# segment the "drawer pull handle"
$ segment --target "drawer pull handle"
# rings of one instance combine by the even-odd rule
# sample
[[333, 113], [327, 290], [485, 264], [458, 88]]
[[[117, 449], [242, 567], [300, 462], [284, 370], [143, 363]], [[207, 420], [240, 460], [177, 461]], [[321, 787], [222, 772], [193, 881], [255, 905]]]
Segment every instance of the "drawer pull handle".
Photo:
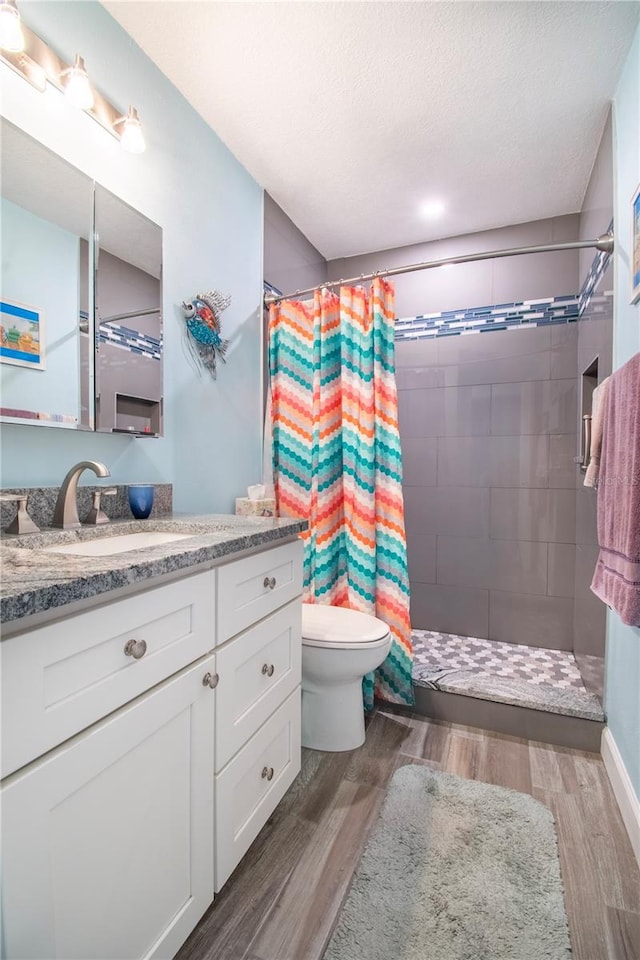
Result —
[[204, 676], [202, 682], [203, 686], [209, 686], [212, 690], [216, 688], [219, 682], [219, 675], [216, 673], [213, 674], [208, 671]]
[[276, 578], [274, 577], [268, 578], [270, 577], [265, 577], [263, 584], [264, 588], [269, 588], [267, 589], [273, 590], [276, 586]]
[[263, 675], [265, 675], [269, 677], [273, 676], [275, 668], [273, 664], [268, 664], [264, 663], [261, 671]]
[[274, 769], [275, 768], [271, 767], [267, 768], [266, 766], [262, 769], [261, 778], [268, 781], [272, 781], [274, 774]]
[[131, 639], [125, 644], [124, 651], [125, 655], [137, 660], [141, 659], [145, 654], [147, 650], [147, 644], [145, 640], [139, 640]]

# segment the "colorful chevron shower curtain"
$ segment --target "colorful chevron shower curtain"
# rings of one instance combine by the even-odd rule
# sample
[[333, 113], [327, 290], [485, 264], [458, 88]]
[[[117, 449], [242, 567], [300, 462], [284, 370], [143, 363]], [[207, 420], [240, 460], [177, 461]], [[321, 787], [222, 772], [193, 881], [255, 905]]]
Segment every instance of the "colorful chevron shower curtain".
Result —
[[304, 549], [304, 602], [325, 603], [374, 614], [389, 625], [394, 639], [388, 658], [374, 675], [366, 676], [363, 686], [365, 708], [372, 709], [375, 695], [390, 702], [413, 704], [411, 627], [402, 488], [402, 472], [394, 362], [394, 292], [392, 284], [377, 278], [368, 293], [364, 287], [342, 287], [339, 297], [326, 289], [316, 292], [313, 301], [284, 301], [270, 306], [269, 336], [274, 482], [280, 516], [301, 517], [310, 521]]

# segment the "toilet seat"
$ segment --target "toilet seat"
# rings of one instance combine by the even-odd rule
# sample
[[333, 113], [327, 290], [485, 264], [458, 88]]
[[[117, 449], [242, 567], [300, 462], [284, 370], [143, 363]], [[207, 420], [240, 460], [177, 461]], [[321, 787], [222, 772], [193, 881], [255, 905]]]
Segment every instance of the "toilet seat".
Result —
[[388, 625], [374, 616], [350, 609], [322, 604], [302, 604], [302, 645], [328, 648], [357, 649], [365, 646], [369, 648], [385, 644], [390, 633]]

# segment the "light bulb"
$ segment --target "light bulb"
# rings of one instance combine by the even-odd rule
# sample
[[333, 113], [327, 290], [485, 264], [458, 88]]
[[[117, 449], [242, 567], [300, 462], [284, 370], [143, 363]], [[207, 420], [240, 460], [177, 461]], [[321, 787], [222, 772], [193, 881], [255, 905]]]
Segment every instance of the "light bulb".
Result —
[[130, 106], [129, 111], [126, 117], [122, 117], [115, 121], [114, 126], [122, 125], [120, 137], [122, 147], [128, 152], [135, 154], [140, 154], [145, 151], [146, 146], [142, 130], [142, 125], [139, 119], [136, 109]]
[[65, 94], [71, 103], [79, 109], [86, 110], [91, 109], [94, 103], [94, 99], [85, 65], [84, 59], [80, 56], [76, 55], [74, 66], [63, 71], [61, 77], [64, 83]]
[[428, 219], [437, 219], [444, 213], [445, 207], [444, 203], [438, 200], [432, 200], [422, 204], [421, 211], [422, 216]]
[[3, 0], [0, 4], [0, 48], [9, 52], [18, 53], [24, 50], [24, 36], [21, 27], [20, 15], [15, 5], [15, 0]]

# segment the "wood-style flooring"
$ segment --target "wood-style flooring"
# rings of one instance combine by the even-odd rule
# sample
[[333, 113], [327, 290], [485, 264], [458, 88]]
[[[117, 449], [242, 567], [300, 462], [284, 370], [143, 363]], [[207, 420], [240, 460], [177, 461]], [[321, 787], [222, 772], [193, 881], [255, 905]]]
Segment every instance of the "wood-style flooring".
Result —
[[[433, 722], [415, 715], [378, 709], [369, 722], [365, 747], [342, 755], [305, 751], [302, 773], [175, 960], [321, 960], [393, 771], [406, 763], [421, 763], [468, 778], [512, 788], [532, 795], [550, 807], [555, 817], [574, 960], [640, 960], [640, 874], [602, 762], [597, 755], [498, 735], [471, 728]], [[425, 943], [425, 960], [433, 959]]]

